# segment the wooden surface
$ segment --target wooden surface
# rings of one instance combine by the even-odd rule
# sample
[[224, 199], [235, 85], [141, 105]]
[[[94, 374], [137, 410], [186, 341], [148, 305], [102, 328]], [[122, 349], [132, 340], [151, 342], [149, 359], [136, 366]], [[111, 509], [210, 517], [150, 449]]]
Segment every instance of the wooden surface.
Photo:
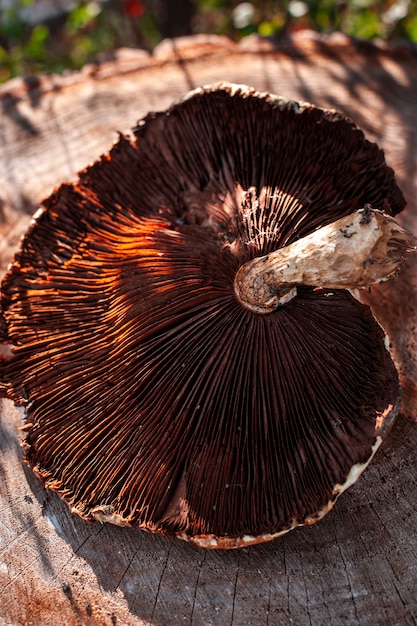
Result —
[[[299, 529], [271, 543], [235, 551], [205, 551], [173, 539], [107, 525], [90, 525], [71, 515], [55, 494], [47, 493], [21, 462], [19, 425], [22, 415], [7, 401], [2, 404], [0, 438], [0, 624], [45, 626], [100, 625], [264, 625], [415, 624], [417, 620], [417, 338], [417, 261], [415, 256], [399, 279], [371, 292], [367, 299], [390, 333], [404, 388], [402, 411], [389, 437], [360, 481], [341, 497], [334, 511], [317, 526]], [[40, 200], [111, 146], [118, 130], [126, 131], [150, 110], [162, 109], [193, 86], [221, 80], [244, 83], [293, 99], [310, 101], [319, 106], [333, 107], [351, 116], [370, 138], [381, 144], [409, 203], [400, 220], [405, 227], [417, 231], [417, 59], [406, 49], [387, 50], [355, 45], [340, 36], [324, 41], [302, 36], [286, 47], [275, 51], [269, 43], [249, 38], [238, 46], [221, 38], [199, 38], [161, 44], [152, 57], [138, 51], [121, 51], [114, 59], [71, 76], [11, 81], [0, 89], [0, 168], [1, 268], [5, 267]]]

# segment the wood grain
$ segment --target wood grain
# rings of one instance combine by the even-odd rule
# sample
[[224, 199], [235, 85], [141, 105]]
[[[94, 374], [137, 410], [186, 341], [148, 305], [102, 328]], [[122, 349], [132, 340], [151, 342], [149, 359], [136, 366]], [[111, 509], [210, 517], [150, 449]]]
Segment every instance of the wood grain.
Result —
[[[414, 256], [399, 279], [373, 290], [366, 298], [390, 333], [404, 391], [401, 415], [376, 458], [359, 482], [343, 495], [334, 511], [317, 526], [299, 529], [274, 542], [237, 551], [205, 551], [179, 541], [107, 525], [89, 525], [72, 515], [56, 496], [45, 491], [31, 472], [22, 466], [19, 443], [21, 415], [8, 401], [2, 403], [0, 437], [0, 624], [45, 626], [168, 625], [175, 624], [212, 625], [352, 624], [369, 625], [415, 624], [417, 620], [417, 492], [416, 487], [417, 403], [417, 262]], [[120, 51], [114, 58], [74, 75], [10, 81], [0, 89], [0, 149], [1, 268], [9, 262], [37, 204], [62, 181], [74, 179], [76, 172], [109, 149], [118, 131], [127, 132], [147, 111], [163, 109], [192, 87], [222, 80], [245, 83], [289, 98], [335, 108], [351, 116], [384, 150], [409, 204], [400, 218], [403, 226], [417, 233], [417, 59], [406, 49], [387, 49], [355, 44], [340, 36], [325, 40], [302, 36], [285, 48], [275, 49], [267, 42], [250, 38], [237, 45], [223, 38], [194, 38], [163, 43], [152, 57], [139, 51]]]

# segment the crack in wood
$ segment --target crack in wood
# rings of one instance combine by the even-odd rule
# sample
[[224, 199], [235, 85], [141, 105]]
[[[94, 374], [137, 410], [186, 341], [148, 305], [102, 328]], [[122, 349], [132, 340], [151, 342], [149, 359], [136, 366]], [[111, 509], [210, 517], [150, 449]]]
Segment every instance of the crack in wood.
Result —
[[135, 550], [132, 556], [128, 561], [128, 563], [125, 569], [118, 582], [115, 586], [115, 591], [120, 588], [120, 586], [122, 582], [130, 568], [139, 550]]
[[270, 579], [269, 578], [268, 598], [268, 600], [266, 612], [266, 626], [269, 626], [270, 622], [271, 603], [272, 589], [272, 583]]
[[28, 569], [30, 569], [32, 566], [36, 561], [41, 559], [40, 555], [36, 555], [36, 557], [31, 561], [27, 563], [11, 578], [10, 578], [8, 584], [7, 582], [2, 588], [0, 592], [0, 597], [5, 596], [7, 599], [7, 594], [5, 593], [10, 586], [11, 585], [17, 580], [21, 577], [22, 573]]
[[[345, 559], [343, 552], [342, 546], [339, 544], [338, 549], [342, 562], [343, 566], [350, 592], [350, 596], [352, 600], [352, 604], [353, 606], [356, 623], [360, 625], [359, 614], [358, 609], [355, 597], [355, 591], [352, 584], [348, 569], [348, 564]], [[363, 541], [362, 544], [363, 546]]]
[[232, 602], [231, 617], [230, 626], [233, 626], [235, 610], [236, 601], [237, 589], [237, 585], [239, 576], [240, 566], [240, 559], [238, 559], [236, 567], [236, 571], [234, 585], [233, 595]]
[[169, 562], [170, 554], [172, 548], [172, 544], [168, 548], [161, 575], [159, 579], [158, 585], [152, 610], [151, 615], [150, 621], [152, 624], [154, 617], [154, 615], [158, 601], [161, 589], [162, 581]]
[[189, 626], [192, 626], [194, 615], [195, 608], [196, 604], [197, 593], [199, 588], [200, 575], [207, 557], [207, 552], [208, 551], [204, 552], [202, 560], [199, 562], [199, 566], [194, 590], [192, 606], [191, 608]]

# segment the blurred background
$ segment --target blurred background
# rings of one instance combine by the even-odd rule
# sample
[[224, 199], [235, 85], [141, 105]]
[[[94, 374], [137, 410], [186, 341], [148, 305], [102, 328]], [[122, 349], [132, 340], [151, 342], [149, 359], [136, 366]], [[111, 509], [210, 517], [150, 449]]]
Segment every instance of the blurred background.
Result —
[[288, 41], [294, 31], [308, 28], [323, 34], [338, 31], [359, 39], [407, 42], [413, 45], [417, 45], [417, 0], [253, 0], [246, 2], [229, 0], [0, 0], [0, 83], [16, 75], [26, 76], [41, 72], [63, 72], [68, 69], [77, 69], [121, 47], [132, 47], [150, 50], [164, 38], [203, 33], [226, 35], [236, 41], [253, 32], [281, 43]]

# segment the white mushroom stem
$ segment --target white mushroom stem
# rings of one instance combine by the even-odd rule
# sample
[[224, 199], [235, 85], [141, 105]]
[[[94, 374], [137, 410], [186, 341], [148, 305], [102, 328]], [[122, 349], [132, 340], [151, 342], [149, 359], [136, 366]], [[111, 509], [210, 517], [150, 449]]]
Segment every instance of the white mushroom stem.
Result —
[[396, 275], [408, 252], [415, 250], [416, 238], [399, 226], [395, 219], [368, 205], [349, 216], [340, 219], [287, 246], [262, 257], [255, 258], [238, 269], [234, 284], [236, 296], [243, 306], [257, 313], [268, 313], [290, 301], [296, 295], [298, 284], [322, 288], [348, 289], [365, 288], [385, 281]]

